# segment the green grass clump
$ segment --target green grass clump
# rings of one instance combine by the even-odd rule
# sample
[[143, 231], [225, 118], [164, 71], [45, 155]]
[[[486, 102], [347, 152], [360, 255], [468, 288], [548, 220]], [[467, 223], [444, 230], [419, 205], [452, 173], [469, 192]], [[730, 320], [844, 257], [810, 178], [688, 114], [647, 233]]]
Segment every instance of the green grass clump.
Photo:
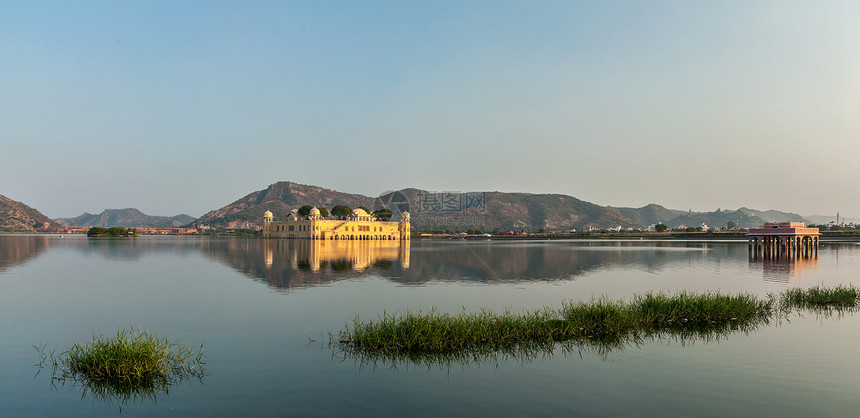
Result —
[[456, 350], [478, 345], [506, 346], [528, 339], [551, 338], [551, 330], [544, 325], [548, 319], [545, 313], [537, 312], [527, 315], [515, 315], [508, 313], [497, 315], [489, 311], [483, 311], [474, 314], [460, 313], [453, 315], [432, 310], [425, 314], [409, 311], [402, 315], [385, 315], [377, 321], [363, 322], [356, 318], [353, 323], [352, 330], [341, 335], [341, 340], [349, 341], [353, 346], [370, 349], [433, 351]]
[[587, 302], [572, 303], [563, 305], [560, 314], [561, 320], [553, 323], [557, 326], [564, 329], [560, 336], [584, 336], [589, 337], [619, 335], [626, 332], [637, 325], [638, 319], [630, 306], [618, 301], [611, 301], [604, 298]]
[[741, 329], [748, 330], [768, 321], [773, 311], [773, 298], [763, 301], [749, 295], [726, 296], [713, 293], [699, 294], [683, 292], [673, 296], [651, 293], [635, 298], [633, 302], [612, 301], [604, 298], [587, 302], [567, 303], [558, 310], [545, 309], [520, 315], [508, 312], [499, 315], [487, 310], [472, 314], [461, 312], [454, 315], [433, 310], [425, 314], [408, 311], [402, 315], [385, 315], [376, 321], [362, 321], [357, 317], [351, 326], [340, 332], [338, 341], [352, 349], [402, 351], [433, 351], [470, 350], [480, 347], [504, 349], [527, 344], [576, 340], [587, 341], [611, 347], [649, 335], [670, 332], [708, 334], [712, 337], [720, 333]]
[[485, 310], [475, 313], [441, 314], [434, 309], [427, 313], [409, 311], [400, 315], [384, 315], [376, 321], [362, 321], [357, 317], [338, 334], [336, 349], [343, 358], [352, 358], [361, 366], [388, 365], [392, 367], [404, 366], [439, 367], [458, 365], [462, 367], [511, 361], [526, 362], [552, 355], [558, 347], [566, 354], [591, 350], [601, 355], [650, 341], [669, 339], [685, 344], [700, 341], [715, 341], [737, 332], [750, 332], [765, 324], [785, 318], [792, 310], [805, 310], [828, 316], [837, 313], [853, 312], [860, 307], [860, 290], [851, 286], [839, 286], [835, 288], [814, 287], [807, 289], [790, 289], [777, 296], [758, 298], [749, 294], [725, 295], [713, 292], [697, 293], [683, 291], [675, 294], [652, 293], [636, 296], [630, 302], [614, 301], [602, 298], [589, 301], [564, 303], [559, 309], [545, 308], [536, 312], [498, 314]]
[[823, 308], [834, 308], [838, 309], [855, 308], [860, 304], [860, 289], [850, 286], [839, 285], [833, 288], [828, 288], [821, 286], [817, 286], [806, 289], [795, 288], [787, 290], [783, 294], [783, 303], [789, 308], [811, 309], [816, 310]]
[[681, 292], [676, 295], [670, 296], [663, 294], [647, 294], [643, 296], [636, 297], [632, 305], [637, 317], [643, 326], [659, 328], [709, 327], [715, 325], [725, 324], [737, 321], [743, 322], [760, 320], [768, 317], [772, 311], [774, 302], [772, 298], [762, 301], [749, 294], [723, 295], [716, 293], [697, 294], [685, 292]]
[[115, 336], [109, 338], [100, 335], [85, 344], [75, 343], [67, 352], [65, 362], [71, 372], [85, 376], [91, 380], [130, 382], [163, 379], [175, 373], [189, 369], [193, 372], [196, 368], [190, 360], [194, 358], [194, 354], [189, 348], [185, 348], [167, 338], [160, 338], [145, 331], [120, 329]]
[[51, 365], [53, 381], [68, 382], [81, 385], [97, 397], [107, 399], [117, 399], [122, 404], [130, 399], [145, 398], [154, 399], [158, 393], [166, 392], [170, 385], [191, 378], [202, 380], [205, 375], [202, 347], [197, 353], [173, 340], [156, 336], [145, 330], [122, 328], [115, 336], [107, 337], [100, 335], [85, 343], [76, 343], [61, 353], [48, 352], [41, 346], [35, 347], [41, 358], [40, 367], [47, 363]]

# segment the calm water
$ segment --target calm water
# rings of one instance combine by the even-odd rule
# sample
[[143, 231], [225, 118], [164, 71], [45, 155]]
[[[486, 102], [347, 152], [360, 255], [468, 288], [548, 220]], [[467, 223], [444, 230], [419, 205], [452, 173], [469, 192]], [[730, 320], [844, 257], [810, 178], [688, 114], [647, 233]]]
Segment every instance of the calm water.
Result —
[[349, 246], [295, 241], [158, 237], [118, 240], [77, 237], [0, 235], [0, 416], [71, 416], [118, 415], [118, 405], [87, 395], [79, 386], [52, 386], [48, 372], [36, 375], [34, 343], [63, 348], [101, 333], [112, 334], [121, 327], [139, 326], [194, 346], [204, 344], [208, 374], [203, 383], [181, 384], [156, 398], [124, 405], [123, 416], [200, 415], [324, 415], [328, 416], [449, 415], [672, 415], [757, 416], [860, 415], [860, 319], [851, 315], [842, 318], [792, 317], [792, 321], [709, 342], [664, 339], [608, 352], [563, 349], [529, 358], [500, 357], [450, 363], [371, 362], [342, 356], [327, 345], [329, 332], [337, 332], [357, 315], [366, 319], [404, 310], [528, 310], [602, 296], [621, 300], [646, 291], [705, 290], [762, 295], [792, 287], [860, 283], [860, 244], [823, 243], [816, 260], [750, 261], [745, 242], [559, 241], [524, 242], [454, 241], [414, 241], [406, 247], [361, 242]]

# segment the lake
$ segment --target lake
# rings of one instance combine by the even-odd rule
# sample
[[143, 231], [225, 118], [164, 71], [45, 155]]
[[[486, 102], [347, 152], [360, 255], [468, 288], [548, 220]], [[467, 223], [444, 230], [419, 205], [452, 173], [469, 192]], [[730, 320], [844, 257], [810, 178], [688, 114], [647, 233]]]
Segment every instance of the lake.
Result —
[[[90, 239], [80, 236], [0, 235], [0, 415], [7, 416], [284, 416], [539, 416], [543, 415], [856, 416], [860, 410], [860, 320], [851, 314], [829, 318], [807, 312], [744, 334], [740, 332], [709, 341], [664, 337], [610, 350], [558, 346], [550, 352], [499, 355], [444, 362], [354, 358], [328, 342], [357, 316], [367, 320], [408, 310], [453, 312], [485, 309], [520, 312], [600, 297], [628, 300], [637, 293], [686, 290], [764, 295], [816, 285], [859, 284], [860, 244], [823, 241], [817, 257], [774, 260], [751, 259], [745, 241], [542, 241], [414, 240], [407, 245], [371, 241], [337, 242], [187, 237], [142, 237], [134, 239]], [[204, 350], [207, 375], [202, 382], [183, 382], [156, 397], [123, 402], [94, 396], [81, 386], [51, 382], [49, 369], [39, 372], [34, 344], [63, 349], [98, 334], [113, 335], [122, 327], [140, 327]]]

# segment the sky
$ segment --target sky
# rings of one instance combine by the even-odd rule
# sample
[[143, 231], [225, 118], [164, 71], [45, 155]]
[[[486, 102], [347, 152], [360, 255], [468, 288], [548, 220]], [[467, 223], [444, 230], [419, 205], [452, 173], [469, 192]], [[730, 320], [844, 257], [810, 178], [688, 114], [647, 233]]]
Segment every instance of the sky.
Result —
[[150, 215], [201, 215], [282, 180], [372, 196], [409, 186], [434, 191], [494, 191], [567, 194], [600, 205], [635, 207], [655, 203], [674, 209], [701, 211], [745, 207], [788, 211], [805, 215], [860, 216], [860, 2], [854, 1], [217, 1], [26, 1], [0, 2], [0, 194], [32, 206], [53, 219], [133, 206]]

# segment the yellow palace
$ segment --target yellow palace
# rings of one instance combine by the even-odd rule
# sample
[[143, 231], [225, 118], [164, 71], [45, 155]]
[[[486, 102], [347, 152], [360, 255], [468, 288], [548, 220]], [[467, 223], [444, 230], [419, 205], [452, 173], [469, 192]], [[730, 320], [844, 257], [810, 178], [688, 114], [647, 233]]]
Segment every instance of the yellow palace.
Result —
[[281, 238], [323, 240], [410, 240], [410, 216], [408, 212], [403, 212], [399, 222], [388, 222], [380, 221], [360, 208], [355, 209], [343, 220], [326, 219], [321, 216], [318, 208], [312, 208], [307, 217], [299, 216], [295, 210], [290, 213], [285, 222], [275, 222], [271, 211], [266, 211], [263, 218], [263, 228], [262, 233], [264, 238]]

